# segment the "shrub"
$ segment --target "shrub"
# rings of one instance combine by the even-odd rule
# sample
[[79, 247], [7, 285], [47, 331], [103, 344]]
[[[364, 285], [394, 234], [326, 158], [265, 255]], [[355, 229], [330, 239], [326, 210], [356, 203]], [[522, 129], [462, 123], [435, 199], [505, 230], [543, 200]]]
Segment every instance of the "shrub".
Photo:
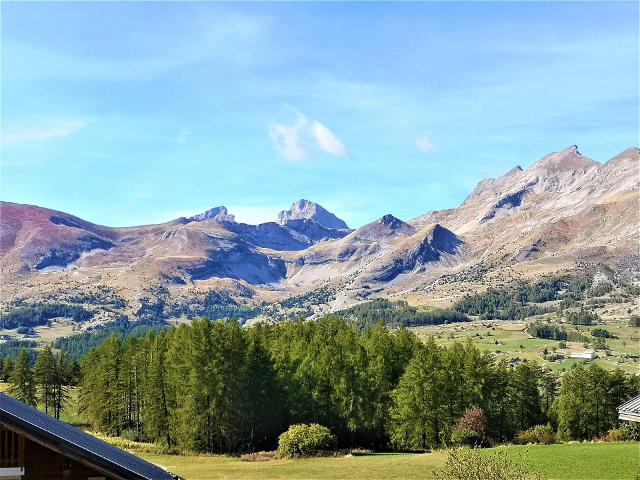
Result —
[[[465, 429], [472, 431], [475, 435], [477, 441], [471, 445], [477, 445], [485, 441], [487, 422], [486, 416], [482, 408], [475, 406], [466, 409], [462, 417], [458, 421], [456, 425], [456, 430], [460, 429], [464, 430]], [[461, 431], [458, 435], [463, 435]]]
[[640, 425], [634, 422], [623, 422], [620, 427], [611, 429], [604, 435], [599, 438], [600, 441], [609, 442], [636, 441], [640, 440]]
[[552, 444], [556, 442], [555, 434], [551, 426], [547, 425], [538, 425], [521, 432], [514, 438], [514, 443], [523, 445], [528, 444]]
[[618, 442], [631, 440], [625, 430], [621, 428], [613, 428], [615, 429], [610, 429], [607, 433], [600, 437], [599, 438], [600, 441], [609, 442]]
[[629, 440], [634, 441], [640, 441], [640, 423], [628, 421], [621, 424], [621, 429], [624, 430]]
[[33, 335], [36, 333], [34, 328], [32, 327], [31, 327], [22, 326], [17, 328], [16, 333], [23, 335]]
[[277, 458], [276, 452], [272, 452], [260, 451], [261, 452], [250, 453], [241, 455], [240, 460], [244, 462], [265, 462], [273, 460]]
[[303, 456], [310, 455], [316, 455], [320, 452], [324, 451], [333, 450], [336, 446], [336, 440], [328, 428], [318, 424], [297, 424], [289, 427], [287, 431], [281, 434], [278, 441], [278, 454], [283, 457]]
[[608, 338], [614, 338], [614, 337], [610, 332], [605, 329], [600, 328], [596, 328], [591, 331], [591, 335], [595, 337]]
[[531, 472], [523, 466], [515, 462], [508, 459], [506, 452], [502, 452], [490, 454], [481, 454], [479, 451], [470, 449], [459, 449], [451, 452], [446, 461], [444, 469], [436, 473], [436, 478], [443, 480], [543, 480], [543, 477], [536, 473]]
[[469, 446], [471, 447], [479, 445], [481, 443], [481, 439], [476, 432], [468, 428], [458, 427], [453, 430], [451, 436], [451, 441], [453, 445], [458, 446]]
[[130, 429], [125, 429], [121, 431], [120, 435], [119, 435], [122, 439], [134, 442], [145, 442], [148, 440], [139, 432], [132, 428], [128, 428]]

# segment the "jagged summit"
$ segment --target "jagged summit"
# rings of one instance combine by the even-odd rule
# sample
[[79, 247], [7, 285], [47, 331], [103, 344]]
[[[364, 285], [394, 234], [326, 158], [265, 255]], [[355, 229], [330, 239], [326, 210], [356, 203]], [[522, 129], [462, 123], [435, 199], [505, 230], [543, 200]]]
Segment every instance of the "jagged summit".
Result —
[[202, 213], [193, 216], [188, 218], [187, 220], [192, 221], [201, 221], [210, 220], [220, 222], [235, 222], [235, 216], [228, 214], [227, 208], [223, 206], [219, 206], [210, 209]]
[[284, 225], [293, 220], [313, 220], [320, 225], [332, 229], [347, 229], [349, 228], [345, 222], [334, 215], [318, 204], [305, 199], [301, 199], [291, 205], [290, 210], [283, 210], [278, 214], [277, 221], [279, 224]]
[[409, 236], [415, 233], [414, 227], [407, 223], [390, 214], [387, 214], [377, 220], [362, 227], [354, 231], [352, 235], [357, 238], [373, 240], [377, 240], [393, 238], [400, 235]]
[[377, 221], [382, 224], [387, 226], [392, 229], [396, 229], [399, 228], [405, 224], [406, 223], [391, 214], [386, 214]]
[[547, 172], [552, 173], [563, 171], [584, 171], [592, 167], [599, 165], [599, 163], [581, 154], [577, 145], [573, 145], [558, 152], [554, 152], [544, 157], [531, 166], [528, 170], [543, 170]]

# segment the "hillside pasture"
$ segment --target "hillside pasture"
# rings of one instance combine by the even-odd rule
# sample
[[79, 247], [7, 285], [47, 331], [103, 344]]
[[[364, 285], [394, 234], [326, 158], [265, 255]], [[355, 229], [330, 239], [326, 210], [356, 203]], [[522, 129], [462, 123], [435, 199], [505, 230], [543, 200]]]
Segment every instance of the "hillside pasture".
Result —
[[[470, 322], [431, 326], [412, 327], [411, 330], [424, 340], [430, 336], [435, 337], [437, 343], [444, 346], [457, 342], [464, 342], [470, 340], [479, 348], [510, 360], [514, 359], [533, 360], [556, 371], [565, 371], [586, 360], [569, 358], [552, 362], [544, 359], [543, 354], [545, 347], [549, 353], [554, 350], [567, 356], [572, 352], [586, 350], [581, 342], [567, 342], [567, 348], [560, 349], [558, 340], [534, 338], [526, 331], [526, 325], [534, 319], [522, 322], [493, 320], [477, 320]], [[638, 340], [640, 329], [626, 325], [629, 320], [608, 320], [606, 324], [589, 326], [579, 326], [578, 330], [588, 338], [592, 329], [599, 328], [610, 331], [616, 338], [605, 339], [612, 355], [607, 356], [604, 351], [597, 351], [598, 358], [592, 361], [607, 369], [619, 368], [630, 373], [637, 373], [640, 359], [627, 357], [631, 355], [638, 355], [640, 344]], [[574, 327], [566, 325], [567, 330]], [[546, 316], [551, 321], [551, 316]]]

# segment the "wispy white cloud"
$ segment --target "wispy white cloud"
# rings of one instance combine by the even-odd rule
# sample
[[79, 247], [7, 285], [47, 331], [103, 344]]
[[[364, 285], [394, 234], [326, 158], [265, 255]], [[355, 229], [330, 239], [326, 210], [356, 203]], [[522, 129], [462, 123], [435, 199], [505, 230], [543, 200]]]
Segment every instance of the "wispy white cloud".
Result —
[[416, 138], [415, 141], [416, 146], [424, 153], [428, 153], [433, 151], [436, 147], [433, 143], [429, 138], [429, 137], [423, 135]]
[[68, 136], [85, 127], [87, 122], [79, 120], [65, 120], [50, 122], [45, 125], [23, 127], [6, 131], [4, 128], [0, 134], [0, 143], [4, 144], [8, 144], [24, 142], [34, 142], [43, 141], [56, 138], [60, 138]]
[[311, 126], [311, 133], [321, 149], [333, 155], [340, 156], [346, 156], [348, 152], [344, 144], [336, 137], [332, 131], [318, 121], [314, 121]]
[[302, 161], [310, 158], [311, 152], [315, 147], [329, 154], [343, 157], [348, 155], [348, 150], [342, 141], [326, 126], [316, 120], [312, 121], [308, 120], [306, 116], [297, 111], [297, 117], [294, 123], [290, 124], [286, 124], [274, 122], [269, 125], [269, 134], [278, 152], [286, 159], [292, 161]]
[[269, 126], [269, 135], [280, 155], [286, 159], [292, 161], [302, 161], [308, 159], [308, 154], [302, 143], [300, 132], [308, 125], [305, 116], [299, 115], [295, 123], [288, 125], [275, 122]]

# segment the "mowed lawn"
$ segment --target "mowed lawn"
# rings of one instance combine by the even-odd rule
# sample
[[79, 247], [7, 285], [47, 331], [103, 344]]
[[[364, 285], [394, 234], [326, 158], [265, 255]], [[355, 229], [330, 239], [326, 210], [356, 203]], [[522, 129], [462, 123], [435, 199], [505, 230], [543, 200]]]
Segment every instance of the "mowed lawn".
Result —
[[515, 459], [525, 457], [524, 462], [533, 467], [540, 473], [550, 479], [585, 480], [613, 480], [634, 479], [636, 474], [640, 472], [640, 442], [626, 442], [624, 443], [595, 443], [521, 446], [517, 447], [512, 446], [493, 449], [492, 450], [505, 450], [509, 456]]
[[348, 479], [378, 480], [395, 479], [435, 479], [434, 472], [443, 466], [446, 455], [443, 451], [426, 454], [377, 454], [362, 456], [335, 458], [318, 458], [287, 460], [275, 460], [267, 462], [243, 462], [237, 458], [222, 456], [173, 456], [169, 455], [137, 454], [150, 461], [166, 468], [172, 472], [190, 480], [218, 479], [233, 480], [301, 480], [320, 479], [325, 480]]
[[[434, 472], [443, 466], [447, 455], [446, 451], [438, 451], [426, 454], [378, 454], [363, 456], [339, 458], [320, 458], [293, 460], [278, 460], [259, 463], [243, 462], [236, 458], [221, 456], [182, 456], [139, 454], [151, 462], [161, 465], [189, 480], [216, 479], [241, 480], [340, 479], [374, 480], [393, 479], [435, 479]], [[528, 465], [551, 480], [633, 480], [640, 467], [640, 443], [627, 443], [597, 444], [585, 443], [579, 444], [512, 446], [481, 450], [483, 454], [506, 451], [509, 456]]]

